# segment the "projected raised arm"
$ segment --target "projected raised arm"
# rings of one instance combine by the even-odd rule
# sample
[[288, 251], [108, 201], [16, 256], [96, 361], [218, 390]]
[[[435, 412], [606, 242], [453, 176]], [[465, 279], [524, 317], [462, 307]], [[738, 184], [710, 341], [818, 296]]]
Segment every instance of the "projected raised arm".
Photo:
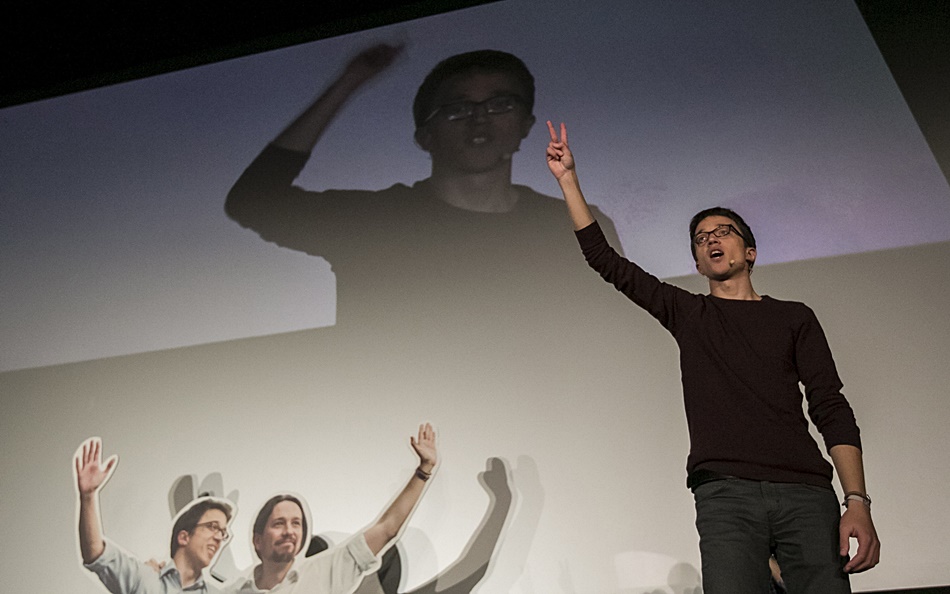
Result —
[[98, 499], [99, 491], [108, 480], [116, 466], [118, 459], [115, 454], [103, 462], [101, 454], [102, 444], [100, 438], [90, 438], [84, 442], [76, 452], [74, 459], [80, 508], [79, 521], [79, 535], [81, 555], [84, 563], [91, 563], [103, 553], [104, 545]]
[[276, 138], [272, 144], [280, 147], [301, 152], [310, 152], [327, 127], [341, 108], [360, 87], [390, 66], [403, 49], [403, 45], [395, 46], [380, 44], [365, 49], [350, 61], [341, 75], [299, 116], [282, 132]]
[[589, 226], [595, 219], [581, 191], [578, 178], [576, 174], [574, 158], [568, 144], [566, 125], [561, 122], [559, 137], [551, 121], [547, 121], [550, 137], [550, 141], [546, 151], [548, 167], [558, 182], [568, 207], [569, 214], [576, 230]]
[[379, 553], [387, 544], [398, 536], [421, 497], [428, 479], [431, 475], [437, 463], [436, 434], [431, 424], [420, 425], [417, 437], [410, 437], [411, 445], [419, 457], [420, 462], [418, 468], [407, 484], [393, 502], [364, 534], [367, 544], [374, 555]]

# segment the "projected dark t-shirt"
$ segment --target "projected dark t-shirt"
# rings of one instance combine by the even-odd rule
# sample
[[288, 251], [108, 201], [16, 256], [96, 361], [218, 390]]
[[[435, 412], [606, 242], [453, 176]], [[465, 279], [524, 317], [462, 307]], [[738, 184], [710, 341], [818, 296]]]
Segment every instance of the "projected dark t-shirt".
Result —
[[488, 342], [503, 335], [509, 344], [520, 328], [531, 333], [568, 336], [580, 309], [615, 303], [610, 291], [603, 292], [575, 248], [563, 201], [537, 193], [526, 186], [513, 186], [519, 195], [514, 209], [503, 213], [483, 213], [455, 208], [435, 196], [427, 179], [408, 186], [399, 183], [381, 191], [349, 190], [307, 191], [292, 184], [308, 160], [309, 154], [268, 146], [246, 170], [227, 196], [226, 211], [230, 217], [272, 243], [327, 259], [337, 279], [337, 327], [373, 329], [378, 332], [395, 331], [413, 338], [442, 341], [449, 332]]
[[765, 296], [759, 301], [732, 300], [694, 294], [661, 281], [614, 252], [596, 222], [576, 233], [588, 264], [618, 290], [657, 319], [673, 335], [679, 347], [683, 390], [690, 440], [687, 471], [706, 470], [747, 479], [806, 483], [830, 488], [832, 470], [809, 433], [798, 382], [804, 384], [809, 413], [828, 448], [844, 443], [861, 448], [859, 433], [851, 407], [841, 392], [842, 388], [827, 341], [814, 313], [802, 303], [778, 300]]

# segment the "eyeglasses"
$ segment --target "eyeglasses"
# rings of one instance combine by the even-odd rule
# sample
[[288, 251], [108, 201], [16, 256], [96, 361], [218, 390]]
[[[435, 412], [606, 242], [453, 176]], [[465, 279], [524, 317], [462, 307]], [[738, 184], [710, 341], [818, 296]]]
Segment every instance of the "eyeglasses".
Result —
[[458, 121], [472, 117], [477, 107], [482, 107], [487, 115], [499, 115], [513, 111], [521, 102], [520, 98], [514, 95], [499, 95], [480, 102], [464, 101], [454, 102], [437, 107], [422, 123], [427, 123], [437, 116], [446, 121]]
[[213, 521], [209, 522], [200, 523], [196, 524], [195, 528], [202, 527], [207, 528], [218, 535], [222, 540], [228, 540], [231, 536], [227, 528], [221, 526], [218, 522]]
[[731, 233], [735, 233], [739, 237], [744, 239], [743, 235], [731, 224], [722, 224], [719, 225], [711, 231], [697, 233], [693, 238], [693, 243], [698, 246], [704, 245], [708, 240], [710, 235], [720, 238], [727, 236]]

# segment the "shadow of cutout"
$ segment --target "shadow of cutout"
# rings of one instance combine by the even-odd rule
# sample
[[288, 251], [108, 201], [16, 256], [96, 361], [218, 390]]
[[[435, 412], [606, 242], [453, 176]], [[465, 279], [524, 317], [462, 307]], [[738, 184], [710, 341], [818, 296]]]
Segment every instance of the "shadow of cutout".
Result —
[[[488, 494], [490, 501], [482, 520], [457, 559], [433, 578], [404, 594], [468, 594], [495, 568], [499, 544], [507, 540], [503, 535], [511, 537], [509, 564], [514, 571], [501, 570], [502, 578], [510, 587], [520, 575], [539, 521], [543, 497], [537, 468], [532, 457], [520, 456], [517, 469], [512, 470], [510, 464], [502, 458], [493, 457], [486, 460], [486, 470], [478, 474], [478, 481]], [[397, 546], [391, 546], [382, 555], [380, 569], [364, 578], [354, 594], [397, 594], [403, 574], [404, 555]], [[193, 498], [204, 495], [223, 496], [223, 482], [220, 473], [211, 473], [196, 488], [197, 476], [184, 474], [174, 481], [169, 491], [169, 505], [173, 516]], [[221, 582], [239, 574], [230, 551], [226, 547], [212, 570], [212, 577]], [[305, 556], [313, 556], [329, 548], [330, 543], [321, 535], [313, 535]], [[519, 487], [519, 511], [514, 517], [510, 516], [513, 499], [512, 485]], [[235, 489], [226, 497], [236, 503], [238, 493]]]
[[[468, 594], [489, 575], [495, 578], [494, 591], [509, 591], [522, 573], [541, 514], [543, 495], [536, 463], [528, 456], [518, 456], [518, 466], [514, 468], [503, 458], [493, 457], [486, 460], [486, 470], [478, 474], [478, 480], [490, 496], [490, 504], [481, 522], [464, 548], [459, 558], [433, 578], [405, 594]], [[516, 512], [511, 514], [514, 492], [518, 495]]]
[[196, 498], [196, 492], [195, 485], [196, 475], [183, 475], [174, 481], [169, 491], [169, 508], [171, 517], [175, 517], [180, 510], [184, 508], [186, 504]]
[[500, 458], [493, 457], [486, 460], [486, 470], [478, 474], [479, 482], [489, 495], [490, 501], [484, 517], [464, 548], [459, 558], [430, 580], [407, 593], [412, 594], [446, 593], [459, 594], [470, 592], [487, 574], [508, 518], [513, 499], [508, 464]]
[[[619, 589], [612, 590], [613, 594], [702, 594], [701, 577], [699, 570], [690, 563], [677, 561], [665, 554], [653, 551], [629, 551], [625, 556], [627, 563], [632, 562], [633, 570], [618, 573], [617, 578]], [[763, 587], [762, 593], [766, 594], [767, 590]], [[578, 591], [572, 588], [571, 592]]]
[[690, 563], [682, 562], [673, 566], [670, 570], [668, 578], [668, 584], [671, 590], [675, 594], [702, 594], [701, 579], [699, 570]]

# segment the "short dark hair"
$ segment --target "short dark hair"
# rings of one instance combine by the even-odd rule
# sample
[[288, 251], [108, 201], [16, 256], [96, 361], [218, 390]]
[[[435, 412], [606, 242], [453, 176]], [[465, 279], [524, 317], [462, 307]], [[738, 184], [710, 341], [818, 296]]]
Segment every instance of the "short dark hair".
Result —
[[[699, 223], [706, 218], [712, 216], [722, 216], [730, 219], [736, 224], [740, 236], [743, 240], [746, 248], [756, 248], [756, 243], [752, 230], [740, 215], [734, 211], [724, 207], [718, 206], [705, 209], [694, 215], [689, 224], [689, 234], [691, 250], [694, 260], [697, 261], [696, 246], [693, 240], [696, 233], [696, 229]], [[753, 261], [749, 267], [751, 272]]]
[[228, 522], [230, 522], [233, 512], [233, 506], [229, 503], [221, 499], [210, 497], [203, 497], [195, 500], [180, 513], [174, 524], [171, 537], [170, 548], [170, 553], [173, 558], [179, 547], [178, 540], [178, 534], [183, 530], [192, 535], [198, 523], [207, 511], [214, 509], [222, 511], [225, 515]]
[[253, 535], [262, 535], [269, 518], [277, 504], [286, 501], [294, 502], [301, 510], [302, 522], [302, 539], [295, 554], [300, 552], [307, 541], [309, 536], [306, 510], [304, 505], [297, 496], [290, 494], [278, 494], [269, 499], [262, 507], [258, 513], [253, 526]]
[[455, 75], [474, 71], [497, 72], [511, 75], [522, 88], [523, 94], [522, 99], [529, 114], [532, 113], [535, 96], [535, 87], [534, 78], [522, 60], [512, 54], [496, 50], [479, 50], [452, 56], [438, 63], [426, 77], [416, 93], [413, 105], [413, 116], [417, 130], [421, 127], [437, 106], [432, 105], [439, 88], [444, 82]]

